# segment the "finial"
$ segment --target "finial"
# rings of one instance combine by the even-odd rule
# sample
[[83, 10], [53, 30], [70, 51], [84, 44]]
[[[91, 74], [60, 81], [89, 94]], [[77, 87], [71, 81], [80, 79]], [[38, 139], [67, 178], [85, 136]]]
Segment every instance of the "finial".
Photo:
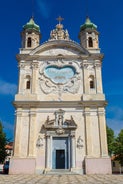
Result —
[[32, 0], [32, 18], [34, 21], [34, 0]]
[[65, 19], [60, 16], [57, 18], [56, 19], [59, 23], [60, 25], [61, 23], [61, 22]]
[[89, 4], [88, 0], [86, 0], [85, 4], [86, 2], [86, 7], [85, 5], [86, 9], [86, 17], [90, 17], [88, 16], [89, 14]]
[[32, 15], [32, 19], [34, 22], [34, 15]]

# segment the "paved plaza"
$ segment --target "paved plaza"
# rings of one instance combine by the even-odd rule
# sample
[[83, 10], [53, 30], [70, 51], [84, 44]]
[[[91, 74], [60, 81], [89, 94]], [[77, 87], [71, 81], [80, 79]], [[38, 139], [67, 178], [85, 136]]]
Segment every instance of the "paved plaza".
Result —
[[5, 175], [1, 174], [0, 177], [0, 184], [123, 184], [123, 175], [59, 175], [61, 174], [57, 175]]

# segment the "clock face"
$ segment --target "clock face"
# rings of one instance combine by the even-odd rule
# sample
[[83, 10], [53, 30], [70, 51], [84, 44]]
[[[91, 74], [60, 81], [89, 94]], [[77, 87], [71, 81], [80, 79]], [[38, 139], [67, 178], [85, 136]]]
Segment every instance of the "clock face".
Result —
[[51, 81], [57, 84], [64, 84], [70, 80], [68, 79], [71, 79], [76, 73], [76, 69], [74, 67], [70, 66], [65, 66], [61, 67], [52, 65], [53, 66], [49, 66], [45, 68], [44, 73], [46, 77], [50, 78]]

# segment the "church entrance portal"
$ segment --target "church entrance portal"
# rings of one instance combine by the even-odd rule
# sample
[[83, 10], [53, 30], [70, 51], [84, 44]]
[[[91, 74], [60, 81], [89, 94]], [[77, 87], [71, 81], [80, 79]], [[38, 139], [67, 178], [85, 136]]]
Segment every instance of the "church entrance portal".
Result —
[[52, 151], [52, 168], [55, 169], [68, 169], [69, 161], [68, 157], [69, 159], [68, 151], [69, 153], [68, 148], [68, 138], [66, 137], [58, 137], [60, 138], [55, 137], [53, 138]]

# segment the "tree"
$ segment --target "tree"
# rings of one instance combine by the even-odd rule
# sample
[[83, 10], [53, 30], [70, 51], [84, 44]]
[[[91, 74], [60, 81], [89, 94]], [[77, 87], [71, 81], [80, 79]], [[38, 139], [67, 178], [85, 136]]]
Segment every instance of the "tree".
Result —
[[121, 129], [121, 130], [117, 137], [115, 141], [115, 148], [114, 152], [115, 156], [115, 160], [118, 160], [122, 167], [123, 165], [123, 129]]
[[0, 121], [0, 163], [3, 163], [5, 159], [5, 158], [7, 155], [5, 147], [6, 143], [7, 145], [7, 140], [6, 135], [3, 131], [2, 121], [1, 123]]
[[108, 148], [108, 152], [110, 156], [113, 154], [114, 150], [114, 144], [115, 140], [114, 131], [110, 128], [107, 126], [106, 125], [107, 133], [107, 140]]

